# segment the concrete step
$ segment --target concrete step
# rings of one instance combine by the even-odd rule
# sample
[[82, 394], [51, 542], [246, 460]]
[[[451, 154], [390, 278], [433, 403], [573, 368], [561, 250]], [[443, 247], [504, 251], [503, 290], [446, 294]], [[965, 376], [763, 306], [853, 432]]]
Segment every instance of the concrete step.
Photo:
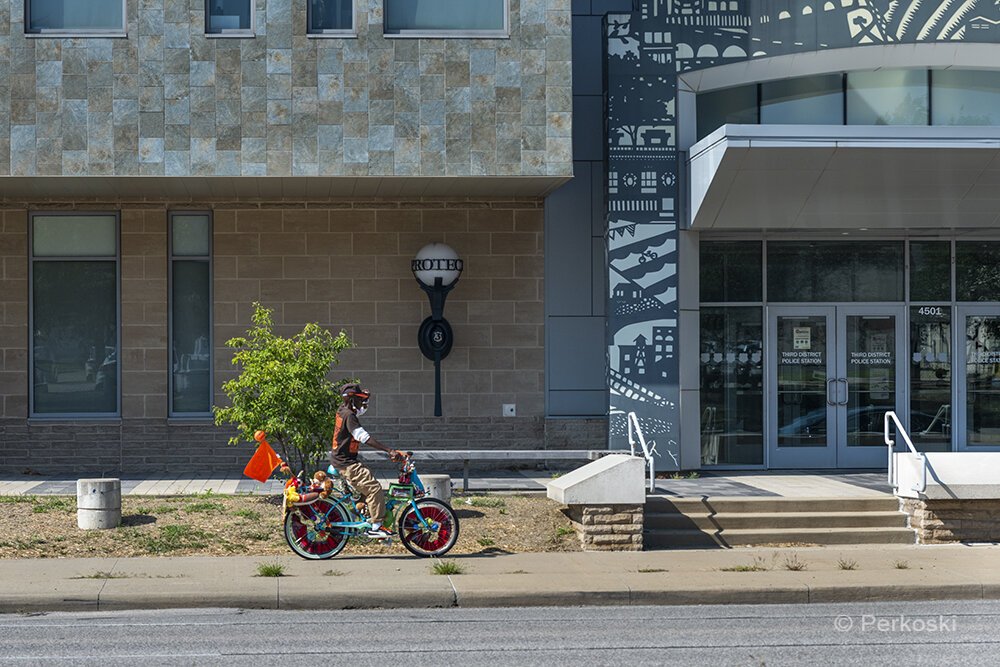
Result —
[[900, 527], [869, 527], [865, 528], [798, 528], [776, 529], [739, 529], [725, 530], [718, 533], [694, 529], [684, 530], [666, 530], [656, 529], [644, 530], [644, 549], [677, 548], [734, 547], [739, 546], [790, 545], [911, 544], [915, 542], [915, 535], [912, 529]]
[[849, 498], [835, 497], [831, 498], [745, 497], [668, 498], [660, 496], [648, 496], [645, 510], [647, 514], [689, 513], [706, 514], [756, 513], [773, 512], [785, 513], [796, 512], [841, 512], [894, 511], [898, 510], [898, 501], [893, 495]]
[[711, 515], [704, 513], [646, 513], [645, 518], [645, 527], [649, 529], [700, 529], [709, 531], [739, 529], [829, 528], [868, 527], [905, 527], [906, 517], [902, 512], [894, 511], [833, 512], [745, 512], [723, 513]]

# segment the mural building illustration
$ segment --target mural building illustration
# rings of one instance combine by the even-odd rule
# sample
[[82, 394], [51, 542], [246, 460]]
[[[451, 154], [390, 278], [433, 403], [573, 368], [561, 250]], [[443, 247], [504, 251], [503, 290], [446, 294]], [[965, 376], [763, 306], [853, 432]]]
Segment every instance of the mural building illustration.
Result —
[[678, 226], [685, 224], [682, 214], [683, 172], [677, 139], [676, 97], [678, 73], [754, 58], [854, 46], [935, 41], [1000, 42], [1000, 4], [991, 0], [897, 1], [877, 0], [639, 0], [633, 13], [605, 16], [607, 248], [610, 302], [608, 312], [608, 354], [610, 393], [610, 445], [615, 448], [627, 447], [626, 414], [634, 412], [647, 439], [655, 440], [662, 464], [668, 467], [677, 461], [679, 412], [677, 267]]

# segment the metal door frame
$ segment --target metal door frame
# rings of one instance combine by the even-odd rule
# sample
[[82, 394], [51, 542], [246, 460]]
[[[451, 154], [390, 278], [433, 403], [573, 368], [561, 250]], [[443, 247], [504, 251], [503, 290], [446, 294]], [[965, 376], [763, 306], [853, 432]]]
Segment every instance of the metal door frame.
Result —
[[[884, 446], [861, 446], [851, 447], [847, 445], [848, 406], [849, 387], [847, 382], [849, 361], [847, 357], [847, 336], [846, 325], [848, 316], [876, 316], [895, 317], [895, 392], [894, 400], [896, 413], [901, 415], [905, 427], [909, 429], [908, 382], [907, 375], [908, 343], [907, 309], [904, 304], [886, 305], [863, 305], [846, 304], [836, 306], [836, 365], [838, 394], [836, 445], [836, 468], [880, 468], [885, 466], [887, 453]], [[840, 394], [842, 390], [846, 392], [841, 402]]]
[[[765, 361], [766, 403], [766, 464], [769, 469], [796, 468], [831, 468], [836, 467], [837, 410], [832, 401], [832, 379], [836, 377], [836, 305], [818, 305], [767, 306], [766, 311], [767, 320]], [[777, 378], [777, 318], [782, 317], [800, 317], [821, 315], [826, 321], [826, 356], [827, 380], [827, 444], [823, 447], [778, 447], [777, 441], [778, 421]]]
[[[899, 303], [871, 304], [844, 303], [815, 305], [766, 305], [765, 383], [767, 400], [765, 461], [768, 469], [820, 468], [837, 469], [862, 468], [880, 468], [884, 466], [886, 453], [883, 447], [848, 447], [846, 442], [848, 401], [846, 331], [847, 316], [870, 315], [895, 317], [895, 405], [907, 428], [909, 415], [908, 404], [909, 389], [908, 378], [908, 306]], [[827, 323], [827, 384], [828, 394], [826, 447], [803, 448], [777, 447], [777, 317], [825, 316]]]

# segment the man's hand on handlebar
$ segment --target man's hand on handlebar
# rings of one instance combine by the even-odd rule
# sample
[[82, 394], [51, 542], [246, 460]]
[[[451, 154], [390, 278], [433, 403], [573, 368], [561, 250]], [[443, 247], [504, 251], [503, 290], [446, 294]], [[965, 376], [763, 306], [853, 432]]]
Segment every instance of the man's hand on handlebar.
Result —
[[405, 452], [401, 452], [397, 450], [393, 449], [389, 454], [390, 459], [394, 462], [399, 462], [404, 461], [408, 458]]

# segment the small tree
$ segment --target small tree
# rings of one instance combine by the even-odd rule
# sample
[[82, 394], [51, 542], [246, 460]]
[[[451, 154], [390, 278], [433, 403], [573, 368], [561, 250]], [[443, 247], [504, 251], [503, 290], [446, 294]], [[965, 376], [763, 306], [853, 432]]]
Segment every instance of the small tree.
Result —
[[236, 445], [243, 441], [252, 442], [255, 430], [263, 430], [284, 460], [298, 469], [309, 470], [319, 462], [330, 446], [335, 420], [335, 413], [341, 401], [337, 388], [350, 380], [330, 381], [329, 376], [332, 365], [339, 363], [339, 353], [354, 345], [342, 330], [336, 337], [316, 323], [306, 324], [302, 331], [287, 339], [273, 332], [272, 311], [254, 302], [252, 324], [245, 337], [234, 337], [225, 344], [235, 350], [232, 363], [240, 368], [239, 376], [223, 384], [222, 389], [231, 402], [230, 407], [213, 407], [216, 425], [234, 424], [238, 433], [229, 439], [229, 444]]

